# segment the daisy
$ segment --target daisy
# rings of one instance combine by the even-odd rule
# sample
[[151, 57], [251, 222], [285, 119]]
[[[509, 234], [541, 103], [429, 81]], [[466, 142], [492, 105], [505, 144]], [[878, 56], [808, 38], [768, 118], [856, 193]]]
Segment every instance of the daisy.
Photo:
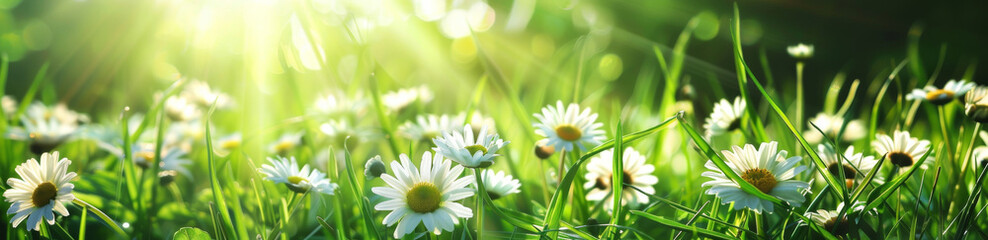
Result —
[[42, 153], [40, 163], [33, 158], [17, 166], [15, 170], [22, 179], [14, 178], [7, 179], [7, 183], [10, 187], [3, 194], [4, 199], [11, 204], [6, 214], [14, 214], [10, 221], [15, 228], [26, 219], [26, 226], [28, 230], [39, 230], [42, 217], [52, 226], [55, 222], [55, 212], [67, 217], [69, 213], [65, 205], [71, 203], [75, 198], [72, 192], [74, 186], [70, 181], [75, 177], [77, 173], [67, 171], [71, 161], [65, 158], [59, 159], [59, 152]]
[[433, 97], [432, 91], [424, 85], [418, 87], [403, 89], [386, 93], [382, 95], [382, 103], [389, 111], [398, 111], [417, 101], [423, 103], [427, 103], [431, 101]]
[[942, 89], [931, 86], [926, 86], [921, 89], [915, 89], [906, 96], [907, 100], [924, 100], [932, 103], [936, 105], [944, 105], [963, 95], [976, 86], [976, 84], [965, 80], [951, 80], [946, 83]]
[[15, 113], [17, 110], [17, 101], [13, 98], [7, 95], [4, 95], [0, 100], [0, 104], [2, 104], [3, 111], [3, 115], [7, 118], [12, 118]]
[[442, 136], [433, 139], [433, 143], [435, 144], [434, 151], [441, 154], [467, 168], [485, 168], [493, 164], [493, 158], [500, 155], [496, 153], [500, 148], [509, 143], [501, 140], [498, 134], [494, 133], [488, 133], [488, 129], [486, 125], [482, 127], [476, 138], [470, 125], [465, 125], [462, 131], [452, 131], [444, 132]]
[[[792, 179], [796, 175], [805, 170], [805, 166], [795, 166], [802, 158], [798, 156], [787, 157], [787, 151], [777, 149], [778, 142], [773, 141], [766, 143], [761, 143], [757, 149], [752, 144], [747, 144], [743, 147], [733, 146], [732, 151], [724, 150], [722, 153], [727, 164], [736, 174], [762, 192], [776, 197], [795, 206], [799, 206], [804, 200], [803, 192], [809, 187], [809, 183]], [[723, 199], [725, 204], [733, 202], [736, 210], [747, 208], [757, 213], [773, 211], [773, 206], [771, 202], [757, 197], [742, 190], [739, 185], [725, 175], [711, 160], [704, 165], [711, 171], [704, 172], [702, 176], [713, 179], [704, 183], [703, 187], [712, 187], [705, 192]]]
[[268, 147], [269, 151], [280, 155], [284, 155], [284, 154], [300, 145], [301, 145], [302, 139], [304, 132], [296, 132], [294, 133], [285, 133], [278, 139], [272, 143]]
[[803, 135], [808, 142], [813, 143], [819, 143], [823, 141], [824, 135], [814, 127], [812, 125], [817, 125], [827, 137], [834, 138], [841, 132], [841, 127], [845, 128], [840, 140], [847, 142], [851, 142], [865, 137], [866, 130], [861, 120], [852, 120], [846, 123], [846, 127], [844, 127], [845, 121], [844, 117], [827, 114], [821, 112], [809, 121], [811, 124]]
[[399, 238], [413, 231], [421, 222], [430, 233], [441, 234], [443, 230], [452, 232], [455, 225], [459, 223], [459, 218], [469, 218], [473, 216], [472, 210], [459, 203], [454, 202], [474, 195], [473, 189], [466, 187], [473, 182], [469, 177], [458, 178], [464, 169], [462, 166], [454, 166], [439, 153], [434, 154], [427, 150], [422, 156], [420, 168], [416, 168], [407, 155], [401, 154], [398, 161], [392, 161], [391, 166], [394, 175], [388, 174], [382, 175], [382, 179], [387, 183], [387, 187], [372, 187], [372, 192], [388, 199], [376, 205], [375, 209], [379, 211], [391, 211], [384, 219], [382, 223], [390, 227], [397, 224], [393, 237]]
[[[905, 169], [911, 166], [923, 156], [926, 154], [930, 145], [930, 141], [925, 140], [921, 140], [911, 137], [909, 132], [900, 131], [896, 130], [893, 137], [883, 134], [878, 134], [876, 140], [872, 143], [877, 153], [887, 157], [891, 163], [900, 168]], [[925, 169], [927, 165], [931, 164], [935, 159], [927, 159], [921, 167]]]
[[582, 150], [586, 149], [585, 144], [589, 144], [593, 146], [599, 145], [604, 138], [604, 131], [599, 129], [603, 124], [596, 122], [598, 115], [595, 113], [591, 113], [591, 108], [586, 108], [581, 111], [579, 105], [572, 103], [565, 108], [562, 101], [557, 101], [556, 106], [549, 105], [543, 108], [541, 114], [537, 113], [533, 115], [540, 121], [534, 124], [536, 134], [540, 135], [548, 139], [547, 145], [554, 146], [556, 151], [572, 151], [575, 146]]
[[233, 102], [231, 97], [219, 91], [215, 91], [204, 81], [195, 80], [190, 82], [186, 85], [182, 95], [185, 98], [189, 99], [189, 101], [204, 109], [208, 109], [213, 105], [214, 101], [218, 109], [224, 109], [232, 106]]
[[258, 171], [267, 175], [265, 179], [276, 183], [283, 183], [291, 190], [297, 193], [303, 193], [310, 191], [331, 195], [335, 195], [333, 194], [338, 185], [329, 181], [327, 175], [316, 169], [312, 168], [306, 164], [300, 170], [295, 157], [288, 158], [277, 156], [277, 159], [267, 158], [271, 165], [265, 163]]
[[[163, 171], [171, 170], [179, 172], [187, 176], [192, 176], [190, 171], [186, 167], [186, 165], [191, 164], [191, 160], [185, 158], [187, 153], [178, 147], [174, 147], [166, 145], [162, 147], [162, 157], [158, 164], [159, 169]], [[147, 143], [134, 144], [132, 156], [134, 164], [145, 169], [150, 168], [155, 162], [155, 144]]]
[[194, 104], [184, 97], [180, 96], [175, 96], [169, 98], [165, 100], [164, 107], [167, 116], [172, 120], [177, 122], [181, 122], [191, 120], [195, 118], [199, 115], [199, 110]]
[[219, 139], [214, 142], [215, 146], [214, 151], [218, 154], [222, 156], [226, 156], [232, 151], [239, 148], [242, 144], [242, 137], [241, 133], [233, 133], [235, 134], [228, 135]]
[[[622, 161], [623, 161], [623, 179], [622, 204], [628, 205], [634, 208], [638, 206], [649, 202], [648, 194], [654, 194], [656, 190], [651, 186], [658, 182], [658, 178], [652, 175], [655, 168], [653, 165], [645, 163], [646, 157], [630, 147], [624, 150]], [[613, 201], [612, 191], [613, 167], [613, 150], [606, 150], [591, 159], [587, 166], [586, 180], [584, 188], [589, 190], [586, 196], [587, 199], [593, 201], [604, 201], [603, 208], [609, 212], [612, 211], [613, 204], [606, 204]], [[634, 186], [642, 191], [638, 191], [626, 186]]]
[[972, 155], [971, 160], [975, 165], [976, 163], [976, 167], [984, 167], [988, 166], [988, 146], [981, 146], [974, 149]]
[[845, 182], [848, 188], [852, 187], [854, 183], [863, 181], [868, 173], [874, 168], [877, 163], [873, 156], [865, 156], [861, 153], [854, 153], [854, 146], [848, 146], [842, 159], [833, 149], [821, 143], [818, 147], [818, 152], [821, 159], [825, 164], [830, 174], [838, 179], [842, 170]]
[[979, 87], [974, 88], [965, 94], [965, 114], [977, 122], [984, 123], [988, 123], [988, 87]]
[[792, 45], [787, 47], [787, 51], [789, 54], [791, 56], [798, 59], [807, 59], [813, 56], [814, 50], [814, 46], [806, 44], [800, 43], [796, 45]]
[[836, 209], [832, 211], [831, 210], [819, 209], [815, 212], [810, 212], [806, 213], [806, 217], [813, 221], [813, 223], [825, 229], [835, 235], [839, 236], [848, 234], [851, 226], [846, 216], [848, 213], [853, 212], [862, 211], [864, 208], [863, 202], [858, 202], [840, 219], [837, 218], [839, 214], [845, 207], [845, 203], [840, 203]]
[[38, 154], [51, 151], [67, 140], [78, 131], [79, 126], [77, 121], [66, 121], [71, 119], [53, 117], [52, 115], [34, 114], [26, 114], [21, 116], [22, 127], [15, 127], [10, 129], [10, 137], [16, 140], [29, 141], [29, 148], [33, 153]]
[[[496, 132], [495, 127], [496, 124], [492, 118], [485, 116], [480, 113], [475, 111], [472, 115], [469, 124], [471, 128], [472, 128], [474, 132], [479, 132], [483, 127], [487, 127], [492, 132]], [[461, 113], [463, 119], [465, 119], [465, 113]]]
[[481, 175], [486, 192], [492, 200], [498, 199], [514, 193], [519, 193], [521, 185], [518, 179], [514, 179], [511, 175], [507, 175], [502, 171], [495, 172], [495, 171], [488, 169], [482, 171]]
[[[88, 116], [87, 116], [68, 109], [67, 105], [63, 103], [59, 103], [53, 106], [47, 106], [40, 102], [35, 102], [26, 109], [25, 114], [30, 119], [42, 119], [46, 120], [51, 119], [55, 119], [61, 123], [66, 124], [72, 124], [76, 125], [89, 122]], [[14, 110], [16, 110], [15, 106]]]
[[430, 141], [434, 138], [439, 137], [444, 132], [454, 131], [462, 127], [463, 119], [461, 115], [452, 117], [444, 114], [440, 116], [430, 114], [425, 116], [421, 115], [417, 116], [415, 122], [407, 122], [398, 129], [399, 133], [411, 140]]
[[740, 97], [736, 97], [733, 102], [733, 104], [725, 99], [722, 99], [714, 105], [713, 111], [706, 121], [704, 125], [707, 137], [719, 135], [741, 128], [741, 118], [746, 107], [746, 103]]
[[314, 108], [318, 113], [334, 116], [332, 115], [355, 114], [361, 114], [367, 103], [362, 98], [359, 94], [353, 99], [348, 98], [344, 93], [338, 91], [334, 91], [323, 95], [322, 95], [315, 100], [314, 104]]

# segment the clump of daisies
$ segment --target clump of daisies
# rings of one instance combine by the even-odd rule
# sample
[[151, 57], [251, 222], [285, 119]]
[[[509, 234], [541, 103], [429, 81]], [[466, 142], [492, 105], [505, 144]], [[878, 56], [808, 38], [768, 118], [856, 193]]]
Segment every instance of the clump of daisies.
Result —
[[[805, 170], [805, 166], [795, 166], [803, 159], [798, 156], [787, 157], [787, 151], [778, 149], [778, 143], [773, 141], [766, 143], [761, 143], [757, 149], [752, 144], [746, 144], [742, 147], [733, 146], [731, 151], [726, 150], [722, 151], [725, 161], [732, 171], [763, 193], [774, 196], [794, 206], [799, 206], [804, 200], [803, 192], [809, 188], [809, 183], [792, 179], [797, 175]], [[711, 160], [704, 165], [709, 170], [701, 175], [712, 179], [702, 184], [703, 187], [711, 187], [705, 192], [723, 199], [723, 204], [734, 203], [734, 209], [738, 210], [747, 208], [757, 213], [766, 212], [773, 212], [773, 203], [746, 192], [736, 183], [725, 175]]]
[[861, 153], [856, 153], [853, 146], [849, 146], [841, 157], [830, 145], [820, 144], [818, 147], [819, 156], [826, 166], [829, 173], [835, 178], [839, 179], [842, 172], [843, 174], [846, 186], [850, 189], [855, 184], [862, 182], [878, 162], [873, 156], [865, 156]]
[[[896, 130], [891, 137], [884, 134], [878, 134], [876, 139], [872, 144], [876, 152], [884, 156], [895, 166], [901, 169], [907, 169], [916, 163], [920, 158], [926, 154], [929, 149], [930, 141], [926, 140], [920, 140], [917, 138], [911, 137], [909, 132], [901, 131]], [[920, 167], [924, 169], [936, 159], [928, 158]]]
[[431, 90], [424, 85], [417, 87], [402, 89], [385, 93], [381, 97], [382, 103], [389, 111], [396, 112], [406, 108], [408, 106], [415, 102], [426, 103], [430, 102], [433, 98], [433, 94]]
[[82, 124], [88, 122], [88, 117], [70, 110], [63, 104], [58, 104], [54, 106], [48, 106], [39, 102], [35, 102], [29, 106], [24, 115], [20, 116], [22, 127], [15, 127], [10, 129], [10, 138], [17, 140], [29, 141], [29, 147], [32, 152], [39, 155], [43, 153], [51, 151], [72, 137], [79, 131]]
[[456, 201], [475, 195], [473, 189], [466, 187], [474, 181], [467, 177], [459, 178], [464, 169], [462, 166], [454, 166], [439, 153], [435, 154], [428, 151], [423, 153], [419, 168], [415, 166], [406, 154], [400, 154], [399, 160], [391, 163], [392, 174], [385, 174], [380, 177], [389, 186], [372, 188], [372, 192], [388, 199], [374, 206], [377, 211], [390, 211], [388, 215], [384, 217], [383, 223], [389, 227], [397, 225], [393, 237], [398, 238], [410, 233], [421, 223], [425, 226], [427, 231], [438, 235], [445, 231], [452, 232], [460, 218], [473, 218], [472, 210]]
[[488, 169], [484, 169], [481, 174], [482, 180], [487, 194], [492, 200], [496, 200], [512, 194], [520, 192], [521, 183], [510, 175], [505, 174], [503, 171], [495, 171]]
[[453, 116], [445, 115], [430, 115], [419, 115], [414, 122], [410, 121], [400, 126], [398, 129], [399, 134], [410, 140], [430, 142], [434, 138], [441, 136], [442, 133], [456, 130], [462, 127], [464, 121], [461, 115]]
[[203, 109], [207, 109], [213, 105], [214, 101], [218, 109], [222, 109], [232, 107], [234, 103], [232, 99], [229, 95], [213, 89], [205, 81], [193, 80], [186, 85], [181, 95], [185, 99], [198, 106]]
[[944, 105], [958, 98], [976, 86], [976, 84], [965, 80], [949, 80], [944, 86], [943, 88], [939, 88], [932, 86], [926, 86], [921, 89], [915, 89], [906, 96], [907, 100], [921, 100], [929, 102], [935, 105]]
[[[623, 189], [621, 198], [622, 204], [634, 207], [649, 203], [649, 199], [647, 194], [654, 194], [655, 192], [653, 185], [658, 182], [658, 178], [652, 175], [655, 169], [653, 165], [646, 163], [646, 157], [630, 147], [624, 149], [622, 160], [623, 164], [622, 175]], [[592, 201], [604, 201], [604, 209], [611, 212], [614, 204], [606, 204], [613, 201], [613, 189], [612, 183], [614, 170], [613, 161], [614, 154], [613, 150], [605, 150], [592, 158], [587, 166], [587, 172], [584, 176], [586, 180], [584, 187], [589, 190], [585, 197]], [[642, 191], [638, 191], [628, 186], [632, 186]]]
[[267, 158], [270, 164], [264, 164], [258, 171], [268, 176], [264, 179], [277, 183], [285, 184], [292, 191], [298, 193], [305, 193], [311, 191], [330, 195], [334, 195], [334, 192], [338, 185], [329, 181], [325, 173], [311, 167], [307, 164], [303, 165], [301, 169], [299, 167], [295, 157], [286, 158], [279, 156], [275, 159]]
[[534, 125], [536, 134], [544, 137], [548, 139], [545, 145], [552, 146], [558, 151], [572, 151], [575, 147], [581, 150], [586, 150], [586, 145], [591, 145], [591, 147], [601, 144], [601, 141], [605, 139], [604, 135], [604, 131], [599, 129], [604, 125], [596, 121], [598, 116], [596, 113], [592, 113], [590, 108], [585, 108], [581, 111], [579, 105], [572, 103], [565, 107], [562, 101], [557, 101], [556, 106], [550, 105], [542, 108], [541, 112], [533, 115], [539, 120]]
[[[845, 142], [850, 142], [858, 140], [865, 137], [866, 130], [861, 120], [855, 120], [847, 121], [841, 116], [828, 114], [821, 112], [811, 119], [809, 121], [808, 129], [802, 134], [809, 143], [819, 143], [824, 141], [824, 135], [829, 138], [834, 139], [838, 134], [842, 134], [838, 140]], [[814, 125], [819, 128], [819, 131], [812, 126]]]
[[435, 146], [434, 151], [443, 155], [465, 167], [470, 168], [485, 168], [493, 164], [493, 158], [500, 155], [496, 152], [510, 142], [502, 141], [497, 133], [488, 132], [487, 125], [482, 126], [475, 139], [473, 128], [469, 125], [465, 125], [462, 131], [450, 131], [444, 132], [442, 136], [433, 139]]
[[709, 137], [721, 135], [738, 129], [741, 127], [741, 119], [746, 107], [746, 103], [740, 97], [736, 97], [733, 102], [729, 102], [727, 99], [722, 99], [714, 105], [713, 111], [706, 120], [704, 126], [706, 130], [706, 136]]
[[67, 171], [71, 162], [66, 158], [59, 159], [59, 152], [42, 153], [40, 162], [33, 158], [17, 166], [15, 170], [21, 178], [7, 178], [7, 184], [11, 187], [3, 192], [4, 201], [12, 203], [6, 214], [15, 214], [10, 218], [14, 228], [26, 220], [25, 224], [28, 230], [39, 230], [43, 218], [50, 226], [56, 222], [54, 212], [66, 217], [70, 214], [65, 206], [74, 200], [72, 179], [76, 177], [76, 173]]

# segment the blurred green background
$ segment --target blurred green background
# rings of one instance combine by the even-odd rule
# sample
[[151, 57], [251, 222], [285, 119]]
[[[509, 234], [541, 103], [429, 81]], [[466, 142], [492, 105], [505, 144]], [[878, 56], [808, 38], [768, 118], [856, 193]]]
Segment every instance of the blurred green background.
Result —
[[[20, 98], [43, 63], [50, 62], [48, 77], [55, 87], [42, 90], [45, 101], [61, 101], [82, 112], [94, 112], [95, 108], [120, 107], [150, 100], [152, 93], [167, 86], [177, 74], [205, 80], [229, 90], [255, 79], [276, 83], [293, 77], [303, 84], [345, 85], [355, 75], [353, 55], [366, 48], [395, 79], [436, 81], [478, 78], [484, 69], [468, 54], [457, 59], [457, 47], [475, 47], [440, 35], [438, 25], [415, 19], [410, 1], [366, 1], [405, 14], [389, 25], [365, 32], [371, 40], [363, 45], [352, 42], [337, 17], [319, 10], [325, 3], [351, 6], [353, 1], [285, 1], [79, 0], [0, 0], [0, 48], [12, 61], [7, 93]], [[958, 78], [988, 50], [982, 46], [988, 39], [988, 15], [983, 14], [987, 4], [983, 1], [740, 1], [742, 37], [749, 57], [763, 50], [770, 61], [777, 82], [783, 89], [794, 76], [793, 61], [785, 53], [785, 46], [801, 42], [815, 45], [817, 50], [806, 71], [808, 89], [823, 89], [835, 74], [845, 71], [850, 79], [870, 80], [905, 57], [910, 34], [920, 34], [919, 49], [927, 73], [934, 70], [942, 47], [947, 47], [941, 78]], [[540, 55], [566, 54], [554, 50], [581, 44], [581, 39], [592, 39], [585, 58], [607, 59], [601, 68], [618, 68], [601, 71], [606, 79], [616, 77], [617, 86], [631, 86], [646, 66], [656, 66], [652, 44], [668, 50], [691, 18], [703, 13], [696, 40], [687, 49], [686, 73], [695, 87], [713, 83], [705, 80], [733, 82], [733, 64], [728, 27], [733, 2], [714, 0], [686, 1], [578, 1], [554, 0], [534, 2], [534, 13], [523, 29], [508, 29], [509, 18], [513, 17], [516, 1], [489, 1], [497, 16], [490, 30], [476, 35], [494, 58], [513, 58], [512, 54], [527, 55], [534, 70], [521, 71], [515, 66], [506, 67], [508, 72], [528, 74], [527, 81], [551, 81], [569, 76], [565, 66], [577, 60], [539, 61]], [[293, 41], [290, 20], [292, 14], [303, 16], [305, 28], [318, 35], [314, 42], [327, 51], [324, 57], [328, 68], [288, 71], [299, 58], [287, 51]], [[822, 100], [823, 91], [808, 91], [808, 102]], [[349, 11], [345, 16], [361, 16], [359, 11]], [[412, 70], [421, 67], [426, 73]]]

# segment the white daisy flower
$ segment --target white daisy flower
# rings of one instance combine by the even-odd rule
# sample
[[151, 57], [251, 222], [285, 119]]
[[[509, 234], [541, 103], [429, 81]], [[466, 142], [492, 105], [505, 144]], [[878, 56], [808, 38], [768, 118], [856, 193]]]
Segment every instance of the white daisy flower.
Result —
[[[623, 162], [623, 182], [624, 184], [622, 194], [622, 204], [634, 207], [649, 203], [649, 199], [647, 194], [654, 194], [655, 192], [653, 185], [658, 182], [658, 178], [652, 175], [655, 169], [653, 165], [646, 163], [646, 157], [629, 146], [624, 151], [622, 160]], [[585, 176], [586, 181], [583, 187], [589, 190], [586, 195], [587, 199], [593, 201], [604, 201], [604, 209], [609, 212], [612, 211], [613, 205], [612, 187], [613, 167], [613, 150], [609, 149], [601, 152], [596, 156], [593, 157], [587, 165], [587, 172]], [[641, 190], [641, 192], [634, 189], [626, 186], [633, 186]]]
[[6, 95], [4, 95], [0, 100], [0, 104], [2, 104], [3, 109], [3, 113], [6, 118], [12, 118], [13, 116], [17, 110], [18, 106], [17, 107], [17, 102], [13, 97]]
[[[89, 122], [88, 116], [68, 109], [67, 105], [63, 103], [59, 103], [53, 106], [47, 106], [40, 102], [34, 102], [26, 109], [25, 114], [30, 119], [55, 119], [61, 123], [65, 124], [76, 125]], [[16, 105], [14, 109], [16, 111]]]
[[321, 95], [315, 100], [313, 108], [319, 113], [329, 115], [336, 115], [353, 114], [357, 115], [362, 114], [367, 103], [358, 93], [353, 99], [349, 98], [343, 93], [339, 91], [334, 91]]
[[964, 98], [965, 102], [965, 114], [977, 122], [984, 123], [988, 123], [988, 87], [983, 87], [979, 86], [974, 88], [966, 93]]
[[302, 139], [304, 132], [295, 132], [293, 133], [285, 133], [275, 141], [268, 146], [269, 151], [280, 155], [284, 155], [289, 151], [301, 145]]
[[503, 171], [495, 171], [488, 169], [482, 171], [481, 175], [486, 192], [492, 200], [496, 200], [505, 196], [520, 192], [521, 183], [510, 175], [506, 175]]
[[195, 80], [190, 82], [186, 85], [182, 95], [193, 103], [204, 109], [210, 108], [215, 101], [217, 109], [222, 109], [230, 107], [233, 105], [233, 101], [231, 97], [219, 91], [215, 91], [204, 81]]
[[223, 137], [217, 140], [215, 140], [214, 144], [215, 146], [214, 151], [218, 154], [222, 156], [226, 156], [232, 151], [239, 148], [242, 144], [242, 136], [240, 132], [232, 134]]
[[312, 168], [306, 163], [300, 170], [295, 157], [288, 158], [277, 156], [277, 159], [267, 158], [271, 164], [264, 164], [258, 171], [267, 175], [265, 179], [276, 183], [283, 183], [291, 190], [297, 193], [304, 193], [308, 191], [316, 192], [330, 195], [334, 195], [334, 192], [338, 185], [329, 181], [326, 174], [316, 169]]
[[483, 126], [475, 139], [471, 125], [465, 125], [462, 131], [450, 131], [444, 132], [442, 136], [433, 139], [433, 143], [435, 144], [434, 151], [441, 154], [467, 168], [485, 168], [493, 164], [493, 158], [500, 155], [496, 153], [500, 148], [509, 143], [501, 140], [498, 134], [494, 133], [488, 133], [488, 128]]
[[468, 177], [458, 178], [464, 169], [462, 166], [454, 166], [439, 153], [435, 154], [427, 151], [423, 154], [419, 169], [415, 166], [405, 154], [401, 154], [398, 161], [393, 161], [390, 166], [394, 175], [388, 174], [380, 176], [389, 186], [372, 188], [372, 192], [389, 200], [376, 204], [375, 209], [379, 211], [391, 211], [384, 219], [382, 223], [390, 227], [398, 223], [393, 236], [399, 238], [413, 231], [421, 222], [430, 233], [441, 234], [443, 230], [452, 232], [455, 225], [459, 223], [459, 218], [468, 218], [473, 217], [472, 210], [455, 201], [461, 200], [474, 195], [473, 189], [466, 187], [474, 181]]
[[[733, 146], [731, 151], [726, 150], [722, 151], [726, 164], [739, 176], [762, 192], [776, 197], [795, 206], [799, 206], [804, 200], [803, 192], [809, 187], [809, 183], [792, 179], [795, 176], [805, 170], [805, 166], [795, 166], [802, 158], [798, 156], [787, 157], [787, 151], [777, 149], [778, 142], [773, 141], [766, 143], [761, 143], [757, 149], [752, 144], [747, 144], [743, 147]], [[739, 185], [725, 175], [711, 160], [704, 165], [711, 171], [704, 172], [702, 176], [713, 179], [701, 185], [705, 187], [711, 187], [706, 193], [721, 198], [724, 204], [733, 203], [736, 210], [747, 208], [759, 213], [773, 211], [773, 205], [770, 201], [761, 199], [742, 190]]]
[[594, 146], [599, 145], [605, 139], [603, 130], [599, 129], [604, 125], [596, 121], [598, 114], [592, 113], [590, 108], [586, 108], [581, 111], [579, 105], [572, 103], [565, 108], [562, 101], [557, 101], [555, 106], [549, 105], [543, 108], [541, 114], [537, 113], [533, 115], [540, 121], [533, 125], [537, 134], [548, 139], [547, 145], [554, 146], [556, 151], [564, 150], [568, 151], [572, 151], [575, 146], [582, 150], [586, 150], [585, 143]]
[[[79, 129], [78, 120], [74, 117], [57, 117], [57, 115], [45, 114], [33, 111], [20, 117], [23, 126], [11, 128], [9, 137], [16, 140], [29, 141], [29, 148], [33, 153], [38, 154], [51, 151], [73, 136]], [[45, 107], [42, 105], [32, 105], [32, 107], [37, 106]], [[54, 113], [53, 110], [47, 113]]]
[[417, 101], [423, 103], [429, 103], [433, 98], [433, 94], [431, 90], [424, 85], [418, 87], [402, 89], [386, 93], [381, 96], [383, 105], [389, 110], [393, 112], [398, 111]]
[[844, 217], [840, 219], [837, 218], [840, 212], [845, 208], [845, 204], [842, 201], [835, 210], [818, 209], [816, 212], [807, 212], [806, 217], [810, 219], [815, 224], [835, 235], [840, 236], [848, 234], [851, 227], [846, 215], [852, 212], [861, 212], [864, 208], [863, 202], [857, 202], [852, 209], [848, 210]]
[[787, 47], [787, 51], [789, 54], [791, 56], [798, 59], [806, 59], [812, 57], [814, 52], [814, 46], [806, 44], [800, 43], [796, 45], [792, 45]]
[[[159, 169], [163, 171], [170, 170], [179, 172], [186, 176], [192, 177], [191, 172], [185, 167], [193, 162], [185, 157], [187, 153], [180, 148], [166, 145], [162, 147], [162, 158], [160, 162], [158, 162]], [[141, 143], [133, 145], [132, 156], [135, 165], [145, 169], [150, 168], [155, 161], [155, 145], [151, 143]]]
[[165, 100], [164, 107], [166, 115], [172, 120], [177, 122], [181, 122], [191, 120], [199, 116], [200, 112], [197, 106], [184, 97], [182, 96], [174, 96]]
[[399, 133], [410, 140], [430, 141], [434, 138], [439, 137], [444, 132], [454, 131], [462, 127], [464, 121], [461, 115], [451, 117], [445, 114], [440, 116], [430, 114], [425, 116], [421, 115], [417, 116], [415, 122], [407, 122], [398, 128]]
[[[977, 147], [973, 150], [972, 155], [970, 160], [975, 167], [984, 167], [988, 166], [988, 145], [982, 146]], [[988, 132], [982, 131], [978, 134], [984, 143], [988, 143]]]
[[[473, 130], [475, 132], [480, 132], [481, 128], [486, 127], [492, 132], [496, 132], [496, 125], [493, 118], [488, 117], [483, 115], [479, 112], [475, 112], [472, 114], [469, 125]], [[463, 119], [465, 119], [465, 113], [461, 113]]]
[[[815, 125], [820, 128], [827, 137], [834, 138], [838, 134], [845, 123], [844, 117], [827, 114], [821, 112], [808, 121], [813, 124], [808, 126], [808, 129], [802, 134], [809, 143], [819, 143], [824, 141], [824, 135], [811, 126]], [[847, 142], [851, 142], [865, 137], [866, 130], [861, 120], [852, 120], [847, 123], [840, 140]]]
[[[826, 166], [830, 174], [835, 178], [839, 178], [841, 170], [843, 171], [845, 183], [849, 189], [856, 183], [860, 183], [875, 166], [878, 161], [872, 156], [865, 156], [861, 153], [856, 153], [853, 146], [848, 146], [844, 154], [844, 158], [840, 160], [840, 156], [831, 148], [827, 145], [821, 144], [818, 147], [819, 156]], [[822, 176], [819, 178], [822, 180]]]
[[72, 193], [74, 186], [71, 182], [77, 175], [73, 172], [67, 172], [71, 161], [66, 158], [59, 159], [59, 152], [42, 153], [40, 163], [33, 158], [17, 166], [15, 170], [22, 179], [16, 178], [7, 178], [7, 183], [10, 187], [3, 194], [4, 199], [11, 204], [6, 214], [15, 214], [11, 219], [14, 228], [27, 219], [26, 226], [28, 230], [39, 230], [42, 217], [52, 226], [55, 222], [55, 212], [67, 217], [69, 213], [65, 205], [71, 203], [75, 198]]
[[976, 84], [965, 80], [950, 80], [945, 84], [943, 88], [938, 88], [931, 86], [926, 86], [921, 89], [915, 89], [905, 97], [908, 100], [924, 100], [937, 105], [944, 105], [963, 95], [976, 86]]
[[355, 126], [345, 119], [341, 119], [337, 120], [328, 120], [327, 122], [320, 125], [320, 131], [330, 138], [336, 144], [342, 145], [348, 136], [351, 139], [347, 142], [351, 147], [360, 142], [365, 142], [374, 137], [374, 133], [365, 128], [359, 126]]
[[716, 136], [741, 128], [741, 119], [746, 107], [746, 102], [739, 97], [735, 97], [733, 104], [725, 99], [722, 99], [714, 105], [713, 111], [706, 121], [704, 125], [707, 137]]
[[[886, 156], [889, 161], [896, 166], [902, 169], [907, 169], [927, 153], [931, 142], [927, 140], [921, 140], [911, 137], [909, 132], [901, 131], [896, 130], [893, 137], [883, 134], [878, 134], [876, 139], [872, 144], [876, 152], [881, 155]], [[936, 159], [929, 156], [921, 167], [923, 170]]]

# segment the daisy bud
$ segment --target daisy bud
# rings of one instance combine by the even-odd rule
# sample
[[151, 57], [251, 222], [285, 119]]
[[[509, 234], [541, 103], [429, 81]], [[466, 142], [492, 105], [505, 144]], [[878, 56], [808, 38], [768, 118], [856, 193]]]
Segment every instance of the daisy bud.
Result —
[[385, 165], [381, 159], [380, 154], [370, 159], [365, 163], [365, 169], [364, 173], [368, 181], [379, 177], [383, 174], [386, 173], [386, 169]]
[[801, 43], [796, 45], [788, 46], [787, 48], [788, 54], [797, 59], [807, 59], [812, 57], [814, 52], [814, 46]]
[[177, 174], [177, 171], [171, 170], [166, 170], [158, 173], [159, 180], [159, 184], [163, 186], [167, 186], [172, 183], [173, 183]]
[[546, 145], [547, 141], [548, 143], [548, 139], [544, 139], [537, 142], [534, 148], [534, 152], [537, 157], [541, 159], [547, 159], [553, 155], [556, 149], [552, 146]]
[[965, 96], [965, 114], [973, 120], [977, 122], [984, 123], [988, 123], [988, 87], [979, 86], [967, 92]]

